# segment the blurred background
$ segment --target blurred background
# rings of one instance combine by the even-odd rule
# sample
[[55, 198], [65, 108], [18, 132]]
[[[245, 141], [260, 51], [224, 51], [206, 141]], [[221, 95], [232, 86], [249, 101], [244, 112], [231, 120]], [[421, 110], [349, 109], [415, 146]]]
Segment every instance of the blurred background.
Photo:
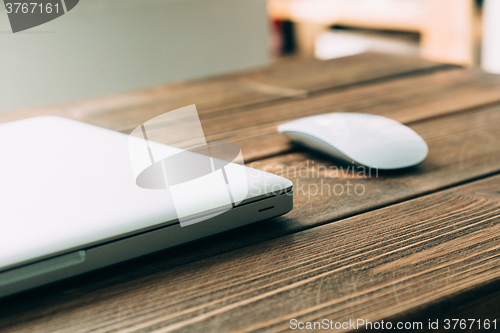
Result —
[[487, 71], [500, 74], [500, 25], [495, 18], [500, 16], [500, 0], [209, 0], [83, 0], [70, 12], [48, 23], [16, 34], [12, 34], [4, 5], [0, 10], [0, 112], [47, 105], [100, 96], [172, 82], [201, 78], [266, 66], [283, 58], [297, 57], [324, 60], [370, 51], [403, 54], [422, 57], [429, 60], [466, 66], [480, 66]]

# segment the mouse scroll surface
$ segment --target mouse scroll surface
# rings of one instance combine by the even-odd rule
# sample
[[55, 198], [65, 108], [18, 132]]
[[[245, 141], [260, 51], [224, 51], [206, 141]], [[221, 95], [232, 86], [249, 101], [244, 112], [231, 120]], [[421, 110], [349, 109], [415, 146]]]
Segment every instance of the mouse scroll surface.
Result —
[[381, 116], [365, 114], [349, 113], [331, 113], [303, 118], [278, 126], [278, 131], [293, 140], [305, 146], [322, 152], [345, 161], [369, 167], [389, 170], [409, 167], [421, 163], [427, 155], [428, 148], [424, 140], [410, 128], [395, 121]]

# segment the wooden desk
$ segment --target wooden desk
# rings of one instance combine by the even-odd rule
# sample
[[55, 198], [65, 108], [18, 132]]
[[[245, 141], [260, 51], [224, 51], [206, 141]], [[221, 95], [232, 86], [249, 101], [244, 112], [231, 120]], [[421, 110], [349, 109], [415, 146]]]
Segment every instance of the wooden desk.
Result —
[[[364, 54], [324, 62], [287, 60], [267, 69], [195, 82], [158, 87], [131, 93], [47, 108], [24, 110], [0, 116], [0, 122], [44, 114], [57, 114], [127, 133], [143, 121], [172, 109], [196, 103], [208, 141], [225, 140], [240, 144], [248, 165], [280, 173], [284, 170], [295, 185], [294, 210], [283, 217], [261, 222], [207, 239], [0, 300], [0, 332], [161, 332], [288, 331], [293, 318], [303, 322], [326, 319], [338, 322], [360, 319], [374, 321], [421, 321], [426, 328], [428, 320], [445, 319], [499, 319], [500, 274], [500, 78], [473, 70], [432, 63], [417, 59], [375, 54]], [[422, 165], [409, 170], [362, 177], [350, 174], [324, 172], [324, 168], [336, 165], [322, 157], [296, 148], [276, 132], [276, 125], [298, 117], [336, 111], [380, 114], [407, 124], [427, 141], [430, 155]], [[346, 183], [364, 185], [364, 195], [313, 194], [313, 189]]]

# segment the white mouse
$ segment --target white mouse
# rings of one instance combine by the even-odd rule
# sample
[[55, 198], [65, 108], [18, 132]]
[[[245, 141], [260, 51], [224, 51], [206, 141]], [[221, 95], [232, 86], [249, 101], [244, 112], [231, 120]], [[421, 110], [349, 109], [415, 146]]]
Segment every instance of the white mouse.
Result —
[[353, 113], [331, 113], [298, 119], [278, 126], [278, 131], [291, 139], [307, 147], [357, 165], [385, 170], [390, 170], [410, 167], [419, 164], [427, 157], [428, 147], [426, 143], [418, 134], [408, 127], [391, 119], [376, 115]]

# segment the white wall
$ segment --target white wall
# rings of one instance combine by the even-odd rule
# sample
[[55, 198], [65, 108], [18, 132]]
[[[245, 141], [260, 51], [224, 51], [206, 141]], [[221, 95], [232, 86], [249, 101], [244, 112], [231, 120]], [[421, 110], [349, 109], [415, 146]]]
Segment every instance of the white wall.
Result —
[[20, 108], [45, 105], [106, 94], [180, 80], [195, 78], [265, 65], [269, 62], [268, 43], [268, 25], [264, 0], [81, 0], [75, 8], [58, 19], [26, 31], [12, 34], [3, 4], [0, 10], [0, 112]]

